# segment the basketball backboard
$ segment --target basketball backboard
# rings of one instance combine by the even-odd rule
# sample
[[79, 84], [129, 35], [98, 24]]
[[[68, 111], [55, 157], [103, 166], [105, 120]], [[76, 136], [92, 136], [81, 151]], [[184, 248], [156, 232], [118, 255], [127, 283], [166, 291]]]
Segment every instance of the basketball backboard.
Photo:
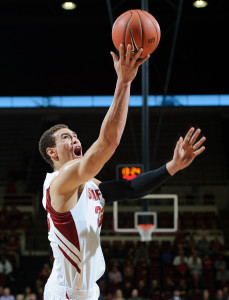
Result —
[[[177, 231], [178, 227], [178, 196], [174, 194], [150, 194], [137, 200], [128, 200], [128, 206], [123, 205], [122, 203], [114, 202], [113, 205], [114, 231], [120, 233], [139, 233], [137, 228], [138, 224], [153, 224], [154, 228], [153, 232], [158, 233], [173, 233]], [[148, 209], [147, 211], [143, 209], [140, 203], [147, 199], [148, 199]], [[125, 212], [134, 220], [130, 220], [131, 224], [127, 224], [128, 220], [123, 220]], [[168, 222], [161, 221], [163, 214], [168, 216]], [[136, 205], [136, 201], [138, 201], [138, 205]], [[154, 204], [157, 203], [157, 205]]]

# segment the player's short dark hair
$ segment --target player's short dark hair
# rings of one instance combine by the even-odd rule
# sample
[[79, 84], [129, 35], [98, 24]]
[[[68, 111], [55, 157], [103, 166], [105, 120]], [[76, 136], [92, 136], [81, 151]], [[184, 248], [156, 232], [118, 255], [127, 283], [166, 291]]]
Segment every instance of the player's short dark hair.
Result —
[[55, 140], [54, 133], [63, 128], [68, 128], [68, 126], [64, 124], [58, 124], [56, 125], [55, 125], [50, 128], [43, 133], [39, 141], [39, 149], [40, 153], [46, 162], [50, 164], [53, 168], [53, 162], [50, 156], [46, 153], [46, 149], [50, 147], [54, 147], [56, 144]]

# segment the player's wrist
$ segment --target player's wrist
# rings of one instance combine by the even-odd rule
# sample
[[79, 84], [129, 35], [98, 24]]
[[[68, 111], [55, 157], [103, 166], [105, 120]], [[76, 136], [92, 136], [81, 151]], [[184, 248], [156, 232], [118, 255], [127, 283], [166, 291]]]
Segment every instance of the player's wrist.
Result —
[[173, 160], [169, 161], [166, 165], [166, 168], [168, 172], [171, 176], [176, 175], [174, 174], [181, 170], [180, 166], [176, 161], [172, 159]]
[[117, 82], [117, 86], [119, 86], [125, 88], [125, 87], [130, 88], [132, 80], [128, 80], [121, 78], [118, 77]]

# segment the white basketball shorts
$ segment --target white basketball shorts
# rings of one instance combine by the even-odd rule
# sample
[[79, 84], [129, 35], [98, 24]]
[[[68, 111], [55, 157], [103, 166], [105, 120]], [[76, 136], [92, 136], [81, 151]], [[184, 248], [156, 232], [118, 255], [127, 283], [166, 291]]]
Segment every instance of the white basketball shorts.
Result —
[[94, 287], [89, 291], [77, 290], [56, 284], [51, 278], [49, 278], [45, 286], [43, 300], [98, 300], [100, 293], [98, 285], [95, 283]]

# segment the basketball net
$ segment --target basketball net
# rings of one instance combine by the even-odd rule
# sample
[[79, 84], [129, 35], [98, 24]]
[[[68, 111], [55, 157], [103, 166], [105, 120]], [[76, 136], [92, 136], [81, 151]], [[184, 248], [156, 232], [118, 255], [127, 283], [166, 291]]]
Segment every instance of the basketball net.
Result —
[[154, 230], [155, 229], [154, 224], [138, 224], [137, 227], [137, 231], [138, 229], [141, 239], [141, 241], [151, 241], [152, 239], [151, 235]]

